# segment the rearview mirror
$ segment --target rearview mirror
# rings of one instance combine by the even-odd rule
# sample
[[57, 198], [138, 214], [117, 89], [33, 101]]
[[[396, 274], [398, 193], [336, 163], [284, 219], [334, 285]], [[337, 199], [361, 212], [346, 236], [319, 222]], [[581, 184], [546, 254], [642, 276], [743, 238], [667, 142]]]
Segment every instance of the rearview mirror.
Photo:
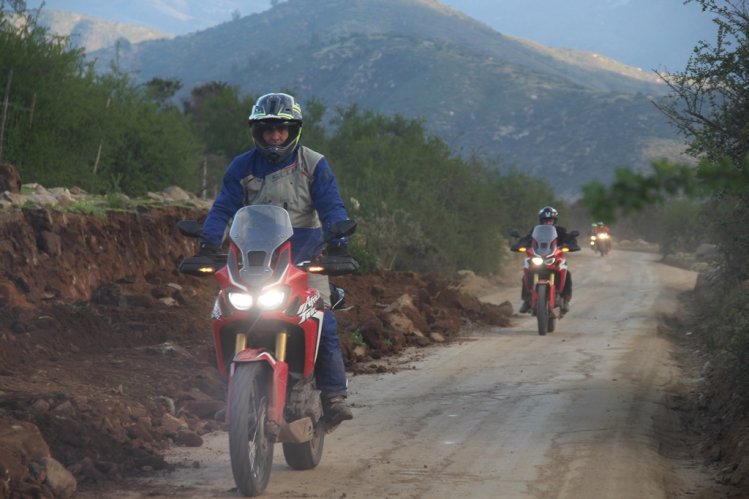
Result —
[[198, 238], [202, 236], [202, 224], [194, 220], [182, 220], [177, 222], [177, 227], [180, 233], [185, 236], [189, 237]]
[[335, 239], [351, 235], [355, 232], [357, 225], [357, 221], [350, 219], [346, 219], [333, 223], [330, 228], [329, 233], [329, 239]]

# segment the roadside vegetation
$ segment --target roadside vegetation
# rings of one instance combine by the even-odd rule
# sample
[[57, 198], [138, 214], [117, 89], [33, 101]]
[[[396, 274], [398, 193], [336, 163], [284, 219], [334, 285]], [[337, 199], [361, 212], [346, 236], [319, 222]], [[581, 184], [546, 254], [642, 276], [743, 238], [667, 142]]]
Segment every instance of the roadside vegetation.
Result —
[[749, 7], [745, 1], [691, 0], [698, 3], [716, 19], [717, 35], [714, 43], [700, 42], [683, 72], [662, 75], [672, 90], [670, 101], [659, 106], [686, 138], [691, 152], [700, 162], [695, 166], [658, 161], [648, 175], [624, 169], [618, 171], [616, 181], [608, 187], [593, 181], [584, 187], [585, 203], [596, 215], [609, 220], [623, 216], [641, 216], [644, 211], [660, 214], [663, 224], [660, 229], [664, 253], [693, 249], [700, 243], [713, 243], [718, 249], [714, 270], [699, 282], [699, 300], [696, 307], [700, 320], [695, 326], [708, 348], [721, 359], [718, 365], [725, 369], [728, 377], [745, 388], [749, 383], [749, 242], [749, 226], [745, 217], [749, 210], [749, 53]]
[[[23, 0], [12, 0], [0, 14], [0, 90], [4, 101], [0, 134], [0, 161], [14, 165], [25, 183], [35, 182], [50, 187], [76, 186], [92, 194], [105, 196], [120, 193], [135, 197], [173, 185], [211, 198], [216, 194], [225, 167], [234, 156], [252, 146], [245, 119], [256, 96], [241, 95], [239, 89], [222, 82], [211, 82], [191, 90], [186, 98], [176, 99], [182, 83], [168, 78], [155, 78], [141, 86], [113, 65], [107, 74], [97, 74], [80, 49], [71, 49], [67, 38], [53, 36], [37, 23]], [[324, 103], [313, 99], [303, 104], [305, 112], [303, 143], [326, 154], [339, 178], [339, 184], [352, 216], [361, 223], [352, 248], [367, 269], [381, 268], [450, 274], [464, 268], [484, 275], [501, 271], [509, 230], [531, 227], [539, 206], [557, 203], [550, 185], [515, 170], [474, 157], [465, 159], [454, 153], [445, 141], [426, 134], [422, 120], [399, 116], [385, 116], [353, 107], [328, 111]]]

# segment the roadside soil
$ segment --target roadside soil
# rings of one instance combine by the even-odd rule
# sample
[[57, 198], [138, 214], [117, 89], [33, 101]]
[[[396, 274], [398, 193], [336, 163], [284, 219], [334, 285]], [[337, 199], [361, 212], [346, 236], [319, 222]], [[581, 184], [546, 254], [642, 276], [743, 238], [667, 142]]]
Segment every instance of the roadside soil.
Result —
[[[217, 288], [213, 280], [180, 275], [176, 270], [179, 260], [194, 253], [194, 245], [177, 234], [176, 220], [205, 216], [202, 212], [175, 207], [130, 213], [112, 212], [103, 217], [36, 209], [0, 213], [0, 498], [67, 497], [75, 490], [89, 489], [131, 477], [169, 468], [163, 453], [172, 446], [201, 446], [202, 435], [223, 428], [213, 415], [223, 407], [226, 385], [215, 368], [215, 356], [210, 336], [210, 313]], [[346, 366], [351, 375], [398, 370], [396, 354], [452, 340], [462, 328], [475, 324], [508, 326], [512, 312], [512, 304], [487, 305], [465, 290], [486, 285], [482, 280], [466, 272], [462, 283], [410, 273], [382, 272], [338, 278], [334, 282], [346, 290], [347, 307], [337, 313]]]

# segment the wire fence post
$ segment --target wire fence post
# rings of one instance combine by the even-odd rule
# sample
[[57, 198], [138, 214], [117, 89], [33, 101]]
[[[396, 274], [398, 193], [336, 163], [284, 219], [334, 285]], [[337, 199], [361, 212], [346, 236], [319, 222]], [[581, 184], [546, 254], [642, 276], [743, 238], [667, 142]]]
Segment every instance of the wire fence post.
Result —
[[[93, 174], [95, 175], [97, 174], [98, 166], [100, 161], [103, 144], [103, 140], [104, 139], [100, 140], [93, 168]], [[105, 109], [109, 109], [111, 101], [111, 96], [109, 96], [106, 103]]]
[[0, 164], [2, 161], [3, 151], [5, 132], [5, 127], [8, 110], [10, 89], [13, 76], [13, 69], [10, 69], [7, 83], [4, 96], [3, 103], [2, 117], [0, 119]]
[[207, 197], [207, 156], [204, 155], [202, 165], [202, 176], [201, 193], [201, 197], [204, 201]]

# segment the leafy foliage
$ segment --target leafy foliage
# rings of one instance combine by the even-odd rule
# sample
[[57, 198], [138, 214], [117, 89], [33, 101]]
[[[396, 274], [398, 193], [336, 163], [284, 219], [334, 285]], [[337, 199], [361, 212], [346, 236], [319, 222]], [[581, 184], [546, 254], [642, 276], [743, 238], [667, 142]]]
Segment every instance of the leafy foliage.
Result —
[[539, 180], [511, 171], [504, 175], [478, 158], [462, 159], [454, 155], [444, 141], [426, 134], [421, 121], [407, 119], [401, 116], [387, 117], [370, 112], [362, 112], [355, 106], [340, 110], [335, 123], [337, 132], [319, 143], [320, 151], [325, 151], [338, 177], [343, 196], [360, 207], [355, 215], [361, 222], [362, 230], [358, 236], [364, 239], [366, 250], [378, 258], [380, 266], [399, 270], [436, 271], [448, 272], [459, 269], [470, 269], [480, 273], [496, 272], [500, 269], [506, 243], [503, 236], [519, 220], [532, 218], [540, 206], [554, 200], [551, 188]]
[[[46, 185], [80, 185], [95, 193], [123, 193], [136, 196], [171, 185], [198, 191], [201, 164], [207, 165], [207, 176], [217, 183], [230, 159], [251, 146], [245, 118], [254, 100], [226, 82], [214, 81], [193, 88], [180, 110], [174, 101], [183, 84], [178, 80], [155, 78], [139, 86], [115, 65], [107, 75], [98, 76], [83, 61], [80, 52], [67, 48], [66, 40], [51, 38], [29, 18], [23, 32], [4, 24], [0, 36], [0, 75], [13, 69], [10, 98], [14, 112], [7, 131], [7, 159], [18, 167], [26, 182], [40, 182]], [[462, 158], [454, 153], [446, 142], [427, 133], [422, 120], [362, 111], [356, 106], [337, 109], [328, 127], [323, 124], [329, 115], [323, 101], [311, 98], [305, 105], [304, 143], [326, 154], [338, 176], [340, 188], [361, 228], [351, 248], [368, 268], [384, 267], [401, 270], [449, 273], [463, 268], [486, 274], [499, 271], [508, 245], [504, 237], [518, 222], [531, 227], [539, 207], [554, 201], [552, 187], [512, 168], [502, 172], [501, 161], [490, 163], [476, 155]]]
[[[638, 174], [628, 170], [618, 170], [616, 181], [608, 188], [597, 182], [586, 184], [584, 201], [592, 212], [611, 219], [618, 214], [636, 212], [655, 203], [667, 203], [661, 218], [662, 251], [668, 252], [680, 245], [691, 244], [683, 239], [691, 233], [693, 245], [698, 242], [696, 235], [716, 244], [720, 251], [718, 286], [712, 289], [713, 298], [702, 304], [708, 318], [700, 326], [706, 342], [731, 355], [734, 360], [725, 366], [746, 381], [746, 367], [749, 363], [749, 337], [746, 333], [749, 322], [746, 287], [749, 282], [749, 232], [745, 215], [749, 210], [749, 8], [745, 0], [686, 0], [699, 2], [704, 11], [713, 13], [718, 35], [714, 46], [703, 41], [698, 44], [684, 72], [663, 76], [672, 91], [670, 99], [658, 106], [688, 140], [691, 153], [701, 159], [695, 168], [663, 162], [654, 164], [651, 175]], [[703, 200], [700, 204], [676, 196], [689, 196]]]
[[[415, 2], [411, 0], [326, 0], [292, 0], [267, 11], [185, 37], [139, 44], [122, 51], [123, 68], [136, 71], [144, 80], [165, 75], [178, 76], [188, 88], [210, 81], [224, 81], [237, 86], [246, 94], [255, 95], [293, 84], [301, 102], [314, 95], [334, 107], [358, 106], [382, 114], [421, 118], [426, 132], [443, 138], [455, 152], [466, 158], [477, 152], [490, 164], [500, 154], [505, 165], [514, 165], [541, 179], [553, 171], [556, 193], [577, 197], [583, 179], [613, 180], [613, 169], [624, 164], [647, 169], [656, 142], [668, 155], [680, 153], [684, 147], [670, 123], [651, 103], [668, 89], [653, 74], [615, 65], [609, 60], [548, 49], [499, 34], [486, 26], [446, 9], [437, 2]], [[92, 54], [102, 64], [113, 52]]]
[[658, 106], [690, 141], [691, 152], [696, 155], [706, 155], [714, 160], [726, 155], [740, 167], [749, 152], [749, 59], [749, 12], [745, 0], [686, 0], [699, 3], [703, 9], [715, 15], [714, 21], [718, 27], [715, 45], [702, 41], [695, 48], [685, 71], [671, 74], [660, 74], [672, 90], [671, 98]]
[[52, 185], [79, 185], [94, 192], [121, 190], [130, 194], [140, 194], [176, 183], [192, 188], [193, 166], [197, 164], [199, 150], [188, 120], [173, 106], [165, 106], [163, 95], [154, 91], [154, 86], [138, 86], [116, 70], [105, 76], [96, 76], [91, 65], [84, 63], [82, 51], [70, 49], [66, 38], [53, 37], [43, 28], [36, 25], [34, 18], [24, 11], [19, 11], [22, 23], [11, 23], [5, 14], [0, 13], [0, 78], [9, 104], [3, 134], [2, 160], [13, 163], [27, 180]]

